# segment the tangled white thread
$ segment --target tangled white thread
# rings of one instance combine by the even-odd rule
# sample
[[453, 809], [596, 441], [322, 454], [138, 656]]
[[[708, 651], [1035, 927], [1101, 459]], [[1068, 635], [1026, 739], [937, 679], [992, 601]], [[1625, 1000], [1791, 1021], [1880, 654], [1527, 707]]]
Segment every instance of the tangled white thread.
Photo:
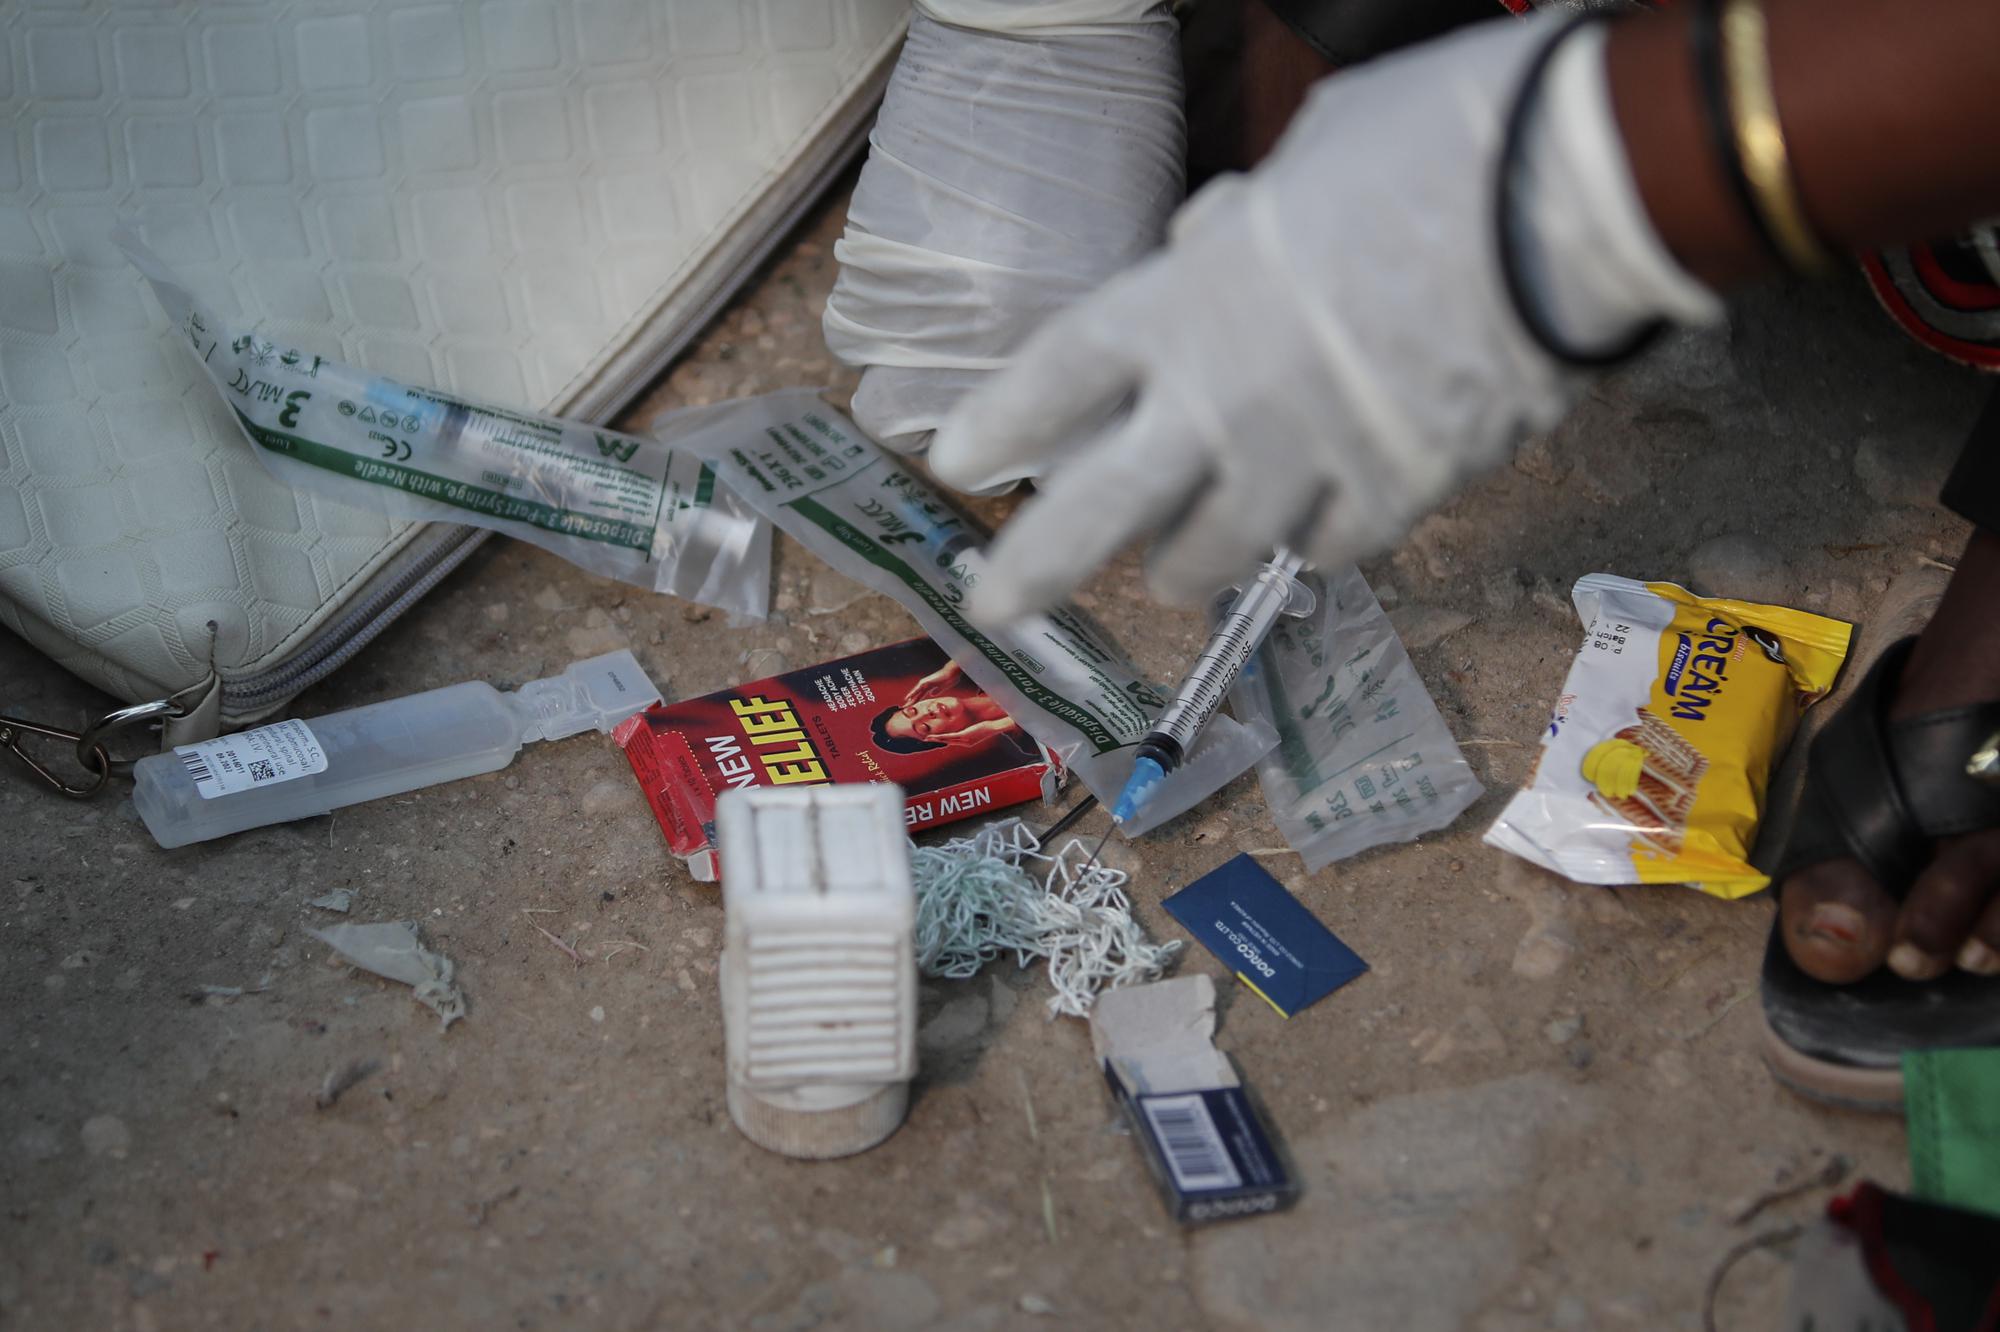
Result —
[[1091, 861], [1083, 843], [1073, 838], [1054, 854], [1045, 853], [1034, 834], [1017, 819], [997, 822], [938, 846], [915, 848], [911, 859], [917, 897], [915, 938], [918, 966], [926, 976], [967, 979], [1003, 953], [1012, 951], [1022, 967], [1046, 957], [1055, 994], [1049, 1001], [1050, 1015], [1086, 1016], [1099, 990], [1160, 979], [1181, 942], [1152, 943], [1131, 914], [1126, 873]]

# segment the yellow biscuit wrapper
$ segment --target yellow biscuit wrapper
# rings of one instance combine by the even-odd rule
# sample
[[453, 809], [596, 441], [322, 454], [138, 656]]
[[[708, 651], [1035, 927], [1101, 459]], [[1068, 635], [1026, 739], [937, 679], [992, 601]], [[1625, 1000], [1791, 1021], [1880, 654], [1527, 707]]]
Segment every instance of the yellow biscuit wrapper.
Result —
[[1803, 708], [1829, 692], [1850, 645], [1849, 624], [1785, 607], [1695, 595], [1677, 586], [1592, 573], [1577, 582], [1572, 597], [1588, 632], [1554, 711], [1530, 777], [1486, 834], [1487, 842], [1582, 883], [1688, 883], [1725, 899], [1748, 895], [1769, 883], [1748, 861], [1771, 771], [1790, 740]]

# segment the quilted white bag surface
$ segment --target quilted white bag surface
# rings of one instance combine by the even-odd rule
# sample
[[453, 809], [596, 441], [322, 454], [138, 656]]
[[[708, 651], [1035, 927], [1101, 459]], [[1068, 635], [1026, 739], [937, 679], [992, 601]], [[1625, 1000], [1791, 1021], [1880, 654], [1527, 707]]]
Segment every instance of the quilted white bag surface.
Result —
[[172, 729], [176, 742], [266, 715], [340, 664], [463, 558], [484, 534], [456, 526], [397, 523], [282, 486], [264, 470], [108, 236], [122, 218], [204, 295], [272, 335], [387, 375], [509, 405], [602, 420], [631, 398], [679, 351], [860, 144], [903, 28], [905, 0], [376, 0], [46, 4], [0, 3], [0, 623], [86, 679], [131, 702], [178, 694], [193, 712]]

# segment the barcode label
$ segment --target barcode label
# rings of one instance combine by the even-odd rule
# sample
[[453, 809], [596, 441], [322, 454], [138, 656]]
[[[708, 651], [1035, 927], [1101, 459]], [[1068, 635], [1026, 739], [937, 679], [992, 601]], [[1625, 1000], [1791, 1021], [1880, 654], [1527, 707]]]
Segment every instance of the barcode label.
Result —
[[1242, 1177], [1234, 1164], [1201, 1094], [1140, 1098], [1140, 1104], [1177, 1188], [1185, 1193], [1242, 1187]]
[[199, 752], [189, 749], [176, 750], [185, 769], [204, 795], [208, 793], [203, 786], [213, 786], [214, 778], [203, 757]]
[[304, 721], [286, 721], [193, 745], [177, 747], [175, 752], [202, 799], [211, 799], [259, 786], [275, 784], [323, 772], [327, 767], [327, 755], [310, 727]]

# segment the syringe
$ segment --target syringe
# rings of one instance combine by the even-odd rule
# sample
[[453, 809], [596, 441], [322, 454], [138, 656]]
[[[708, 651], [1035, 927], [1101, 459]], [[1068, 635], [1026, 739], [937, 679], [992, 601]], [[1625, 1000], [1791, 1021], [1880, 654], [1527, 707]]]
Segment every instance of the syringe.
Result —
[[1113, 824], [1122, 824], [1133, 817], [1166, 775], [1180, 767], [1195, 741], [1277, 620], [1293, 606], [1295, 598], [1310, 596], [1295, 577], [1304, 565], [1300, 558], [1283, 548], [1247, 582], [1220, 619], [1209, 641], [1171, 700], [1139, 745], [1135, 767], [1113, 811]]

